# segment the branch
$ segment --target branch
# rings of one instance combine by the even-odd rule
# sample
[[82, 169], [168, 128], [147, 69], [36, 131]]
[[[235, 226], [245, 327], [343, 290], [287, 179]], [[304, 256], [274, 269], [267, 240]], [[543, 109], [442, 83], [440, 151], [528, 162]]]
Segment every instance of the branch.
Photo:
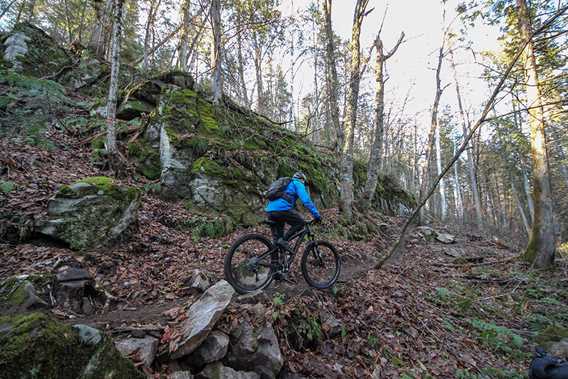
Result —
[[560, 16], [568, 10], [568, 5], [560, 9], [552, 16], [541, 25], [541, 27], [532, 33], [519, 49], [498, 82], [485, 106], [479, 119], [471, 129], [458, 150], [451, 160], [437, 178], [424, 198], [420, 200], [419, 204], [410, 217], [404, 225], [398, 240], [389, 252], [374, 268], [379, 269], [386, 263], [392, 259], [394, 260], [400, 255], [402, 247], [406, 239], [407, 233], [409, 228], [420, 212], [426, 203], [436, 190], [439, 183], [465, 150], [469, 142], [476, 132], [487, 119], [486, 117], [492, 108], [495, 99], [501, 90], [506, 80], [527, 46], [534, 36], [539, 34], [547, 28]]
[[400, 36], [399, 39], [394, 47], [386, 54], [385, 55], [383, 60], [385, 60], [385, 61], [392, 57], [397, 50], [398, 48], [401, 44], [402, 43], [405, 36], [405, 35], [404, 31], [402, 31]]

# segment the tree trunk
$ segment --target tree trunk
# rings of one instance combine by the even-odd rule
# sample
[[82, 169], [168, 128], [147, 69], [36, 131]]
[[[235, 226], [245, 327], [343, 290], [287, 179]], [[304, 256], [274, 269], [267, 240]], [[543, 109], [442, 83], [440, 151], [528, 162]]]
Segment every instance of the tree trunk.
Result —
[[324, 25], [326, 44], [325, 58], [326, 70], [326, 83], [330, 113], [330, 119], [336, 134], [335, 139], [335, 150], [339, 152], [343, 143], [343, 132], [340, 123], [339, 113], [338, 86], [338, 80], [337, 69], [335, 63], [335, 58], [334, 54], [335, 50], [334, 41], [334, 34], [332, 28], [331, 18], [332, 0], [323, 0]]
[[[435, 120], [436, 124], [435, 135], [436, 155], [436, 159], [437, 175], [440, 175], [442, 171], [442, 157], [441, 144], [440, 127], [439, 123], [437, 119], [437, 109], [432, 113], [436, 112], [436, 116]], [[447, 205], [445, 185], [445, 180], [441, 179], [439, 185], [440, 201], [441, 219], [442, 221], [446, 220], [447, 216]], [[433, 118], [434, 121], [434, 115]]]
[[[527, 103], [537, 105], [528, 110], [531, 132], [531, 149], [533, 180], [533, 192], [534, 214], [531, 233], [528, 245], [523, 258], [541, 268], [550, 266], [554, 263], [555, 251], [555, 241], [553, 217], [553, 208], [552, 193], [548, 163], [548, 155], [546, 143], [544, 112], [533, 42], [529, 41], [525, 50], [526, 57], [525, 68]], [[519, 15], [519, 24], [523, 38], [529, 39], [532, 34], [530, 17], [525, 0], [517, 0]]]
[[514, 200], [517, 206], [518, 211], [520, 215], [527, 235], [530, 235], [531, 230], [531, 226], [528, 220], [528, 218], [526, 214], [525, 209], [518, 195], [515, 184], [514, 183], [512, 179], [511, 181], [511, 189]]
[[107, 133], [106, 150], [111, 162], [118, 160], [118, 151], [116, 139], [116, 131], [115, 126], [116, 118], [117, 98], [120, 63], [120, 47], [122, 27], [122, 20], [123, 4], [124, 0], [114, 0], [114, 16], [112, 36], [112, 47], [111, 72], [108, 99], [107, 100]]
[[181, 71], [188, 72], [189, 68], [188, 61], [189, 63], [190, 25], [190, 20], [191, 16], [190, 9], [191, 4], [190, 0], [184, 0], [181, 5], [182, 27], [182, 34], [180, 38], [180, 42], [178, 62], [178, 67]]
[[384, 133], [384, 64], [396, 51], [402, 42], [404, 35], [404, 31], [401, 35], [398, 41], [391, 51], [384, 55], [382, 39], [380, 37], [380, 30], [374, 43], [376, 59], [375, 66], [375, 81], [376, 85], [375, 94], [375, 127], [372, 135], [373, 140], [371, 148], [366, 181], [362, 203], [362, 208], [367, 209], [372, 203], [376, 189], [381, 161]]
[[263, 83], [262, 66], [262, 52], [258, 39], [256, 32], [253, 32], [252, 36], [252, 40], [254, 49], [254, 60], [256, 80], [257, 92], [257, 112], [263, 114], [265, 110], [264, 87]]
[[149, 58], [151, 47], [151, 39], [153, 26], [155, 18], [155, 14], [159, 5], [159, 0], [157, 5], [155, 0], [150, 1], [150, 6], [148, 14], [148, 18], [146, 24], [145, 30], [143, 58], [143, 70], [147, 71], [149, 67]]
[[431, 153], [434, 147], [434, 142], [436, 133], [438, 126], [438, 111], [440, 99], [444, 90], [441, 85], [441, 72], [444, 55], [444, 50], [446, 34], [444, 34], [442, 45], [439, 49], [437, 66], [436, 71], [436, 90], [431, 116], [431, 125], [428, 137], [425, 154], [426, 162], [422, 175], [422, 181], [419, 194], [419, 199], [423, 198], [430, 182], [429, 178], [432, 158]]
[[[475, 213], [477, 225], [480, 230], [483, 229], [483, 223], [481, 203], [476, 174], [475, 164], [472, 150], [471, 148], [466, 151], [468, 174], [470, 181], [470, 189], [472, 193], [472, 197]], [[462, 100], [460, 87], [459, 85], [453, 50], [450, 50], [450, 61], [453, 72], [459, 111], [462, 122], [463, 136], [467, 135], [469, 128], [469, 123], [465, 114]]]
[[358, 99], [360, 80], [360, 37], [362, 21], [365, 16], [366, 8], [369, 0], [357, 0], [354, 15], [350, 48], [351, 52], [350, 78], [346, 116], [344, 122], [344, 137], [342, 149], [341, 172], [341, 208], [347, 220], [353, 220], [352, 207], [354, 199], [353, 182], [353, 157], [354, 133], [357, 121]]
[[240, 87], [239, 94], [240, 92], [241, 99], [246, 107], [250, 108], [251, 104], [250, 104], [248, 96], [248, 92], [245, 80], [244, 69], [244, 61], [242, 51], [243, 50], [242, 43], [242, 28], [241, 15], [239, 10], [237, 10], [237, 37], [237, 44], [238, 76]]
[[214, 104], [218, 104], [222, 98], [223, 86], [222, 63], [221, 29], [221, 5], [220, 0], [212, 0], [210, 11], [210, 14], [213, 32], [213, 38], [212, 55], [211, 59], [212, 63], [212, 79], [213, 101]]
[[[464, 215], [464, 209], [459, 176], [459, 161], [457, 161], [454, 166], [454, 199], [455, 201], [456, 215], [459, 221], [463, 223]], [[453, 146], [453, 154], [455, 155], [457, 151], [457, 143], [454, 139]]]

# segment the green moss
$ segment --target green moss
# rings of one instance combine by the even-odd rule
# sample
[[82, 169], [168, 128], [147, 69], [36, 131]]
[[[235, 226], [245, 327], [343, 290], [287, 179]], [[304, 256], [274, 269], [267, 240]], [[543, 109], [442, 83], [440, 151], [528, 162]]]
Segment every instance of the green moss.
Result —
[[9, 332], [4, 335], [0, 335], [0, 371], [8, 377], [39, 378], [76, 378], [82, 367], [86, 362], [90, 353], [89, 349], [81, 348], [79, 338], [70, 327], [64, 324], [53, 321], [46, 315], [39, 312], [11, 317], [0, 317], [0, 325], [6, 325]]
[[143, 140], [137, 140], [128, 144], [128, 152], [129, 156], [136, 159], [137, 167], [137, 171], [150, 180], [154, 180], [159, 178], [161, 174], [161, 168], [160, 155], [158, 149], [155, 149]]
[[13, 191], [16, 187], [15, 183], [11, 181], [0, 180], [0, 193], [8, 193]]
[[108, 177], [102, 176], [98, 176], [94, 177], [90, 177], [84, 178], [78, 181], [78, 182], [83, 183], [87, 183], [95, 186], [99, 189], [105, 191], [110, 191], [114, 188], [114, 184], [113, 179]]
[[192, 166], [192, 173], [195, 174], [201, 174], [199, 173], [205, 174], [209, 176], [216, 177], [221, 177], [225, 176], [227, 170], [218, 164], [217, 162], [206, 157], [201, 157], [194, 162]]
[[[12, 378], [24, 378], [69, 379], [82, 378], [87, 379], [119, 377], [142, 378], [142, 374], [138, 372], [128, 360], [122, 358], [108, 339], [96, 346], [90, 346], [82, 345], [77, 332], [67, 325], [57, 321], [42, 313], [32, 313], [0, 318], [0, 371], [4, 376]], [[94, 369], [86, 370], [89, 365]]]

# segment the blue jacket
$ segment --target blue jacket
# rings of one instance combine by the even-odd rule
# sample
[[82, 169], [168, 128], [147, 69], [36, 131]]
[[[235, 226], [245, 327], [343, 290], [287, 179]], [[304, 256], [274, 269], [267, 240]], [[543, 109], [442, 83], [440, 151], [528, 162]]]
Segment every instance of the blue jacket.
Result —
[[308, 192], [304, 184], [299, 179], [292, 179], [284, 192], [288, 195], [287, 198], [292, 201], [291, 203], [283, 198], [280, 198], [275, 200], [269, 201], [265, 209], [266, 212], [279, 211], [284, 211], [289, 210], [295, 207], [295, 203], [299, 197], [303, 204], [308, 209], [314, 218], [319, 219], [321, 217], [316, 207], [312, 201]]

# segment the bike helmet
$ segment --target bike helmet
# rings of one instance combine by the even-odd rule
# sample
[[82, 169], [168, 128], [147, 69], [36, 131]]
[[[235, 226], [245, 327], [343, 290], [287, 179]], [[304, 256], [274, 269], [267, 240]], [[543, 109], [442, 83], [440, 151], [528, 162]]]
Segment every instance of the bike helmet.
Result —
[[304, 182], [305, 183], [307, 182], [307, 178], [305, 174], [303, 172], [299, 171], [295, 173], [294, 172], [293, 178], [298, 179]]

